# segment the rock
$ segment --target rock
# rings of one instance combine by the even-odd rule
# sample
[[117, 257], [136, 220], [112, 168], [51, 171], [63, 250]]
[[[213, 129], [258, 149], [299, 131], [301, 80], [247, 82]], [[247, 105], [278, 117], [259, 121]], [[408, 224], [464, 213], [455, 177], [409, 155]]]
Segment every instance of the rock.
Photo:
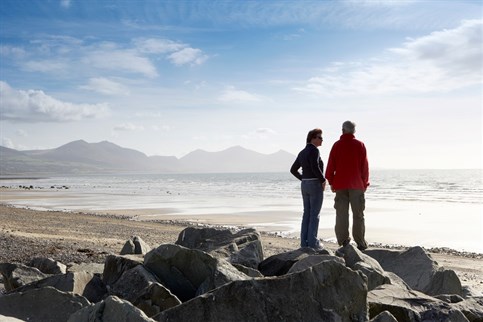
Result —
[[351, 244], [349, 244], [343, 247], [342, 247], [337, 250], [336, 254], [342, 255], [345, 261], [347, 266], [355, 270], [359, 270], [365, 274], [368, 278], [368, 289], [369, 291], [383, 284], [390, 283], [390, 280], [386, 275], [384, 270], [378, 262], [373, 258], [363, 253]]
[[384, 311], [382, 312], [372, 319], [371, 318], [370, 322], [398, 322], [398, 320], [388, 311]]
[[127, 271], [143, 263], [143, 257], [139, 255], [108, 255], [105, 260], [103, 275], [103, 281], [107, 286], [111, 286]]
[[45, 288], [34, 289], [23, 292], [16, 292], [0, 296], [0, 314], [20, 319], [26, 321], [38, 322], [53, 321], [67, 321], [71, 314], [81, 309], [90, 305], [89, 301], [85, 298], [76, 294], [60, 291], [52, 287], [43, 287]]
[[49, 276], [49, 275], [42, 272], [36, 268], [17, 263], [13, 264], [9, 263], [0, 263], [0, 272], [3, 277], [4, 285], [6, 292], [11, 291], [19, 287], [30, 283], [36, 281], [43, 279]]
[[29, 290], [41, 288], [50, 286], [64, 292], [71, 292], [83, 296], [91, 302], [98, 302], [105, 296], [107, 292], [106, 288], [99, 275], [86, 272], [70, 272], [60, 275], [54, 275], [22, 286], [14, 290], [13, 292], [24, 292]]
[[42, 272], [46, 274], [65, 274], [66, 272], [66, 265], [60, 262], [54, 260], [50, 258], [36, 257], [29, 262], [29, 266], [34, 267], [38, 269]]
[[108, 321], [117, 322], [141, 322], [154, 321], [146, 316], [142, 311], [135, 307], [129, 302], [118, 298], [114, 296], [109, 296], [104, 300], [92, 306], [87, 307], [80, 310], [71, 315], [67, 322], [94, 322], [101, 321], [110, 322]]
[[388, 311], [400, 322], [427, 321], [431, 321], [464, 322], [468, 321], [462, 312], [451, 305], [418, 291], [402, 289], [394, 285], [385, 284], [369, 292], [367, 297], [370, 310], [370, 317], [374, 317], [384, 311]]
[[306, 257], [305, 257], [298, 261], [292, 266], [288, 272], [289, 273], [293, 273], [302, 271], [308, 268], [316, 265], [322, 263], [320, 262], [326, 261], [333, 260], [345, 265], [345, 261], [341, 258], [336, 256], [330, 255], [310, 255]]
[[433, 260], [429, 254], [424, 251], [421, 247], [413, 247], [405, 251], [400, 251], [380, 249], [376, 249], [366, 250], [365, 253], [378, 261], [384, 270], [393, 272], [402, 278], [412, 289], [417, 290], [429, 295], [448, 294], [453, 294], [462, 295], [462, 290], [461, 283], [454, 270], [448, 270], [438, 266], [437, 262]]
[[78, 263], [80, 264], [74, 263], [69, 263], [67, 266], [67, 271], [72, 272], [81, 272], [79, 271], [93, 273], [102, 274], [104, 270], [104, 264], [96, 263]]
[[206, 322], [215, 321], [367, 321], [367, 278], [359, 272], [353, 271], [337, 261], [326, 261], [302, 271], [278, 277], [274, 277], [232, 282], [152, 317], [158, 321], [202, 321]]
[[158, 283], [152, 283], [147, 287], [139, 297], [132, 302], [136, 307], [140, 309], [149, 317], [151, 317], [165, 310], [176, 306], [182, 303], [179, 299], [166, 288], [162, 285]]
[[139, 265], [123, 273], [121, 277], [113, 284], [109, 291], [109, 295], [114, 295], [126, 300], [132, 302], [142, 294], [145, 288], [149, 287], [153, 283], [157, 283], [158, 281], [155, 275], [152, 274], [145, 269], [143, 265]]
[[225, 260], [216, 258], [202, 251], [192, 249], [188, 249], [178, 245], [164, 244], [146, 254], [144, 260], [144, 266], [150, 271], [154, 273], [163, 284], [183, 302], [193, 298], [196, 296], [234, 280], [239, 280], [248, 279], [249, 277], [238, 270]]
[[462, 301], [452, 302], [451, 306], [456, 309], [460, 310], [466, 317], [469, 321], [473, 322], [483, 322], [483, 297], [475, 297], [473, 298], [469, 298]]
[[204, 251], [218, 258], [228, 258], [230, 263], [243, 265], [247, 267], [256, 268], [260, 262], [264, 259], [263, 249], [260, 234], [253, 228], [244, 229], [234, 233], [230, 229], [202, 228], [188, 227], [180, 233], [176, 244], [192, 249], [196, 249]]
[[256, 269], [244, 266], [240, 264], [232, 264], [236, 269], [250, 277], [263, 277], [263, 274], [262, 274]]
[[311, 248], [305, 247], [296, 250], [278, 254], [269, 257], [263, 261], [258, 265], [258, 270], [265, 276], [280, 276], [288, 273], [291, 267], [298, 261], [310, 255], [332, 255], [330, 252], [324, 249], [320, 250], [315, 250]]
[[127, 240], [120, 253], [120, 255], [136, 254], [140, 254], [144, 255], [145, 254], [151, 250], [151, 247], [146, 243], [138, 236], [133, 236], [128, 240]]

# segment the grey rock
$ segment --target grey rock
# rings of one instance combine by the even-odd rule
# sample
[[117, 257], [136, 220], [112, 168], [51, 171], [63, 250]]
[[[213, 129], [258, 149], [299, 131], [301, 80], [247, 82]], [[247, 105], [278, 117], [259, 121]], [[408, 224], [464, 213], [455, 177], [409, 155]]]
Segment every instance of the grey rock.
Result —
[[104, 300], [92, 306], [87, 307], [80, 310], [71, 315], [67, 322], [96, 322], [100, 321], [107, 322], [151, 322], [153, 320], [146, 316], [142, 311], [135, 307], [129, 302], [118, 298], [114, 296], [109, 296]]
[[297, 273], [289, 274], [279, 277], [273, 277], [231, 282], [171, 309], [164, 311], [153, 317], [158, 321], [202, 321], [206, 322], [217, 321], [358, 321], [367, 321], [367, 278], [359, 272], [354, 271], [335, 261], [326, 261]]
[[371, 290], [383, 284], [390, 283], [390, 279], [386, 275], [384, 270], [378, 262], [378, 261], [371, 257], [363, 253], [355, 247], [353, 245], [349, 244], [337, 250], [335, 254], [342, 255], [345, 261], [347, 266], [355, 270], [359, 270], [365, 274], [368, 278], [368, 289]]
[[98, 302], [105, 296], [107, 292], [106, 288], [99, 275], [86, 272], [70, 272], [60, 275], [54, 275], [22, 286], [12, 291], [15, 292], [24, 292], [29, 290], [41, 288], [49, 286], [64, 292], [71, 292], [83, 296], [91, 302]]
[[296, 250], [282, 253], [274, 255], [269, 257], [263, 261], [258, 265], [258, 270], [265, 276], [280, 276], [288, 273], [291, 267], [298, 261], [310, 255], [333, 255], [327, 250], [323, 249], [319, 250], [315, 250], [311, 248], [305, 247]]
[[483, 322], [483, 297], [475, 297], [473, 298], [469, 298], [462, 301], [452, 302], [451, 306], [456, 309], [460, 310], [466, 317], [469, 321], [476, 322]]
[[245, 229], [235, 232], [228, 229], [204, 228], [188, 227], [180, 233], [176, 244], [188, 248], [202, 250], [218, 258], [226, 258], [230, 263], [243, 265], [247, 267], [256, 268], [264, 258], [263, 248], [260, 235], [255, 229], [251, 228]]
[[305, 257], [298, 261], [289, 269], [288, 273], [293, 273], [302, 271], [308, 268], [316, 265], [322, 263], [320, 262], [326, 261], [333, 260], [345, 265], [345, 261], [341, 258], [336, 256], [330, 255], [310, 255], [306, 257]]
[[257, 277], [263, 277], [263, 274], [262, 274], [256, 269], [244, 266], [240, 264], [232, 264], [236, 269], [250, 277], [256, 278]]
[[150, 251], [152, 248], [146, 243], [138, 236], [133, 236], [128, 240], [127, 240], [120, 253], [120, 255], [137, 254], [141, 254], [143, 255]]
[[413, 247], [405, 251], [378, 249], [367, 250], [364, 252], [378, 261], [384, 270], [393, 272], [402, 278], [412, 289], [417, 290], [429, 295], [448, 294], [453, 294], [462, 295], [462, 290], [461, 283], [455, 272], [439, 266], [423, 248], [419, 247]]
[[103, 281], [107, 286], [111, 286], [127, 271], [139, 265], [142, 265], [144, 258], [140, 255], [108, 255], [105, 260], [103, 275]]
[[90, 305], [90, 302], [82, 296], [71, 293], [60, 291], [52, 287], [45, 287], [38, 289], [34, 289], [24, 292], [16, 292], [0, 296], [0, 314], [16, 318], [27, 321], [42, 322], [47, 322], [66, 321], [70, 315], [79, 310]]
[[123, 273], [121, 277], [113, 284], [109, 291], [109, 295], [114, 295], [131, 302], [137, 298], [143, 293], [145, 288], [149, 287], [153, 283], [157, 283], [158, 281], [155, 275], [152, 274], [145, 269], [143, 265], [139, 265]]
[[192, 249], [188, 249], [178, 245], [164, 244], [146, 254], [144, 260], [144, 266], [150, 271], [154, 273], [162, 283], [183, 302], [203, 293], [227, 283], [231, 281], [238, 280], [248, 279], [249, 277], [238, 270], [225, 260], [214, 257], [202, 251]]
[[39, 257], [35, 257], [37, 258], [33, 258], [29, 263], [29, 266], [34, 267], [38, 269], [42, 272], [46, 274], [65, 274], [66, 272], [66, 265], [60, 262], [54, 260], [50, 258]]
[[151, 317], [165, 310], [176, 306], [181, 304], [180, 300], [166, 288], [161, 284], [157, 283], [153, 283], [147, 287], [139, 297], [132, 302], [135, 306], [143, 311], [147, 316]]
[[398, 320], [388, 311], [384, 311], [382, 312], [372, 319], [371, 318], [370, 322], [398, 322]]
[[374, 317], [384, 311], [388, 311], [400, 322], [427, 321], [431, 321], [464, 322], [468, 321], [462, 312], [451, 305], [418, 291], [402, 289], [395, 285], [385, 284], [369, 292], [367, 298], [370, 310], [370, 317]]
[[0, 263], [0, 273], [2, 274], [4, 286], [6, 291], [11, 291], [19, 287], [30, 283], [36, 281], [46, 278], [51, 275], [43, 273], [36, 268], [17, 263]]

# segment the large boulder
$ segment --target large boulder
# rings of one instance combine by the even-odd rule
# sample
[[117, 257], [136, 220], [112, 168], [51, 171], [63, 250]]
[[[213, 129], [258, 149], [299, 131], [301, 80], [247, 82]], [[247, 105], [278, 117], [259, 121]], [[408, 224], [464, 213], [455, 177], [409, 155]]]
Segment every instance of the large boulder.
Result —
[[215, 257], [228, 259], [230, 263], [243, 265], [247, 267], [256, 268], [260, 262], [264, 259], [264, 254], [260, 234], [253, 228], [244, 229], [236, 232], [228, 229], [204, 228], [188, 227], [180, 233], [176, 244], [187, 248], [196, 249], [209, 253]]
[[456, 322], [467, 322], [468, 320], [462, 312], [450, 304], [427, 295], [418, 291], [402, 289], [395, 285], [385, 284], [369, 292], [367, 298], [370, 310], [370, 316], [374, 317], [384, 311], [388, 311], [400, 322], [427, 321]]
[[161, 284], [157, 283], [152, 283], [146, 288], [145, 288], [140, 296], [132, 302], [135, 306], [143, 311], [147, 316], [151, 317], [165, 310], [176, 306], [182, 303], [181, 301], [165, 287]]
[[371, 257], [363, 253], [351, 244], [345, 246], [338, 249], [336, 253], [337, 254], [343, 257], [347, 266], [348, 267], [355, 270], [359, 270], [365, 274], [368, 278], [368, 289], [369, 291], [381, 285], [390, 283], [390, 278], [386, 276], [385, 271], [377, 261]]
[[18, 263], [0, 263], [0, 272], [3, 277], [3, 281], [4, 285], [6, 291], [11, 291], [19, 287], [30, 283], [36, 281], [43, 279], [51, 275], [42, 273], [42, 272], [36, 268], [28, 266]]
[[202, 251], [186, 248], [178, 245], [164, 244], [146, 254], [144, 260], [144, 265], [147, 269], [155, 274], [161, 282], [183, 302], [208, 291], [234, 280], [239, 280], [248, 279], [249, 277], [238, 270], [225, 260], [216, 258]]
[[152, 322], [153, 320], [146, 316], [142, 311], [135, 307], [129, 302], [118, 298], [114, 296], [109, 296], [104, 300], [92, 306], [87, 307], [80, 310], [71, 315], [67, 322], [95, 322], [99, 321], [112, 322]]
[[159, 321], [264, 321], [367, 321], [367, 278], [359, 272], [353, 271], [337, 261], [326, 261], [297, 273], [289, 274], [279, 277], [272, 277], [232, 282], [159, 314], [152, 318]]
[[53, 260], [52, 258], [37, 257], [33, 259], [29, 262], [29, 266], [34, 267], [38, 269], [42, 272], [46, 274], [65, 274], [66, 272], [66, 265], [60, 262]]
[[90, 305], [90, 302], [85, 298], [79, 295], [67, 292], [63, 292], [51, 287], [43, 287], [45, 288], [34, 289], [23, 292], [16, 292], [0, 296], [0, 315], [4, 315], [14, 317], [26, 321], [38, 322], [53, 321], [66, 321], [75, 312]]
[[125, 272], [139, 265], [142, 265], [144, 260], [141, 255], [122, 255], [124, 256], [116, 255], [108, 255], [105, 260], [103, 275], [103, 282], [109, 287], [115, 283]]
[[455, 294], [462, 295], [462, 288], [460, 280], [453, 270], [449, 270], [439, 266], [424, 249], [418, 246], [410, 248], [405, 251], [378, 249], [366, 250], [365, 253], [378, 261], [384, 270], [393, 272], [402, 278], [412, 289], [417, 290], [429, 295], [450, 294]]
[[280, 276], [288, 273], [291, 267], [298, 261], [310, 255], [334, 255], [325, 249], [317, 250], [311, 248], [305, 247], [296, 250], [273, 255], [269, 257], [263, 261], [258, 265], [258, 270], [265, 276]]
[[398, 322], [396, 318], [388, 311], [384, 311], [382, 312], [372, 319], [371, 318], [370, 322]]
[[308, 268], [319, 264], [324, 261], [332, 261], [330, 260], [336, 261], [344, 265], [345, 265], [345, 261], [341, 258], [336, 256], [330, 255], [310, 255], [306, 257], [305, 257], [298, 261], [289, 269], [288, 274], [293, 273], [300, 272]]
[[72, 292], [76, 294], [81, 295], [91, 302], [98, 302], [105, 296], [107, 292], [106, 288], [99, 275], [86, 272], [70, 272], [60, 275], [54, 275], [22, 286], [12, 291], [13, 292], [24, 292], [29, 290], [41, 288], [49, 286], [64, 292]]
[[151, 247], [140, 238], [142, 237], [137, 236], [133, 236], [128, 240], [127, 240], [122, 249], [120, 253], [120, 255], [136, 254], [140, 254], [144, 255], [145, 254], [151, 250]]
[[157, 283], [158, 281], [155, 275], [146, 270], [143, 265], [139, 265], [123, 273], [121, 277], [110, 287], [109, 294], [117, 296], [128, 301], [132, 302], [141, 295], [148, 286], [153, 283]]
[[475, 297], [473, 298], [469, 298], [461, 301], [453, 302], [455, 304], [451, 304], [452, 307], [461, 311], [466, 317], [469, 321], [474, 322], [483, 322], [483, 297]]

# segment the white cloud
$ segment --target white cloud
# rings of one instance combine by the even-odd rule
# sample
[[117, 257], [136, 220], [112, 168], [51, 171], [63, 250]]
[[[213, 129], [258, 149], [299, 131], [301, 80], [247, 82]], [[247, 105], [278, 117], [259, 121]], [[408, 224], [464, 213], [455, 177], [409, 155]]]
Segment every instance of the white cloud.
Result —
[[228, 86], [222, 93], [219, 97], [218, 100], [224, 102], [258, 102], [262, 101], [262, 97], [242, 90], [238, 90], [233, 87], [234, 86]]
[[156, 68], [149, 59], [140, 55], [136, 52], [132, 50], [125, 50], [112, 48], [108, 48], [111, 46], [106, 46], [87, 54], [82, 60], [87, 66], [109, 70], [119, 71], [120, 70], [135, 73], [139, 73], [151, 78], [158, 76]]
[[94, 91], [102, 94], [111, 95], [129, 95], [129, 89], [123, 85], [119, 83], [106, 78], [101, 77], [99, 78], [90, 78], [88, 84], [80, 87], [83, 89]]
[[64, 102], [47, 95], [42, 90], [16, 90], [9, 86], [6, 82], [0, 81], [0, 90], [1, 104], [0, 115], [2, 120], [8, 120], [26, 122], [52, 122], [75, 121], [88, 118], [98, 118], [107, 115], [109, 111], [107, 104], [76, 104], [68, 102]]
[[18, 128], [15, 132], [15, 134], [21, 137], [28, 137], [28, 133], [25, 130], [19, 129]]
[[184, 48], [169, 55], [168, 58], [173, 64], [178, 65], [183, 65], [188, 64], [195, 65], [199, 65], [205, 62], [208, 58], [208, 56], [203, 54], [203, 52], [199, 49], [193, 48], [187, 47], [189, 48]]
[[16, 149], [16, 147], [12, 140], [11, 139], [6, 137], [2, 137], [2, 140], [1, 145], [4, 147], [12, 149]]
[[138, 51], [143, 52], [141, 53], [156, 54], [169, 53], [173, 52], [178, 51], [188, 46], [187, 45], [167, 39], [158, 39], [154, 38], [146, 39], [140, 38], [142, 39], [134, 39], [134, 43]]
[[61, 7], [65, 8], [69, 8], [71, 4], [71, 0], [61, 0], [60, 3]]
[[26, 56], [26, 52], [23, 48], [7, 45], [0, 45], [0, 54], [1, 56], [10, 57], [17, 58], [15, 59], [20, 59]]
[[482, 83], [482, 72], [483, 41], [481, 29], [483, 25], [483, 20], [464, 21], [461, 26], [454, 29], [435, 32], [423, 37], [409, 40], [399, 48], [392, 48], [388, 50], [389, 56], [375, 59], [366, 63], [358, 62], [343, 63], [339, 62], [335, 63], [325, 70], [323, 75], [313, 77], [303, 86], [295, 87], [294, 90], [325, 96], [374, 95], [397, 93], [417, 93], [450, 91]]
[[144, 128], [143, 126], [139, 126], [129, 122], [125, 123], [118, 124], [112, 129], [115, 131], [140, 131], [144, 130]]
[[46, 72], [44, 73], [53, 72], [63, 71], [67, 69], [68, 69], [68, 64], [65, 63], [61, 61], [55, 60], [41, 60], [37, 61], [29, 61], [24, 64], [23, 67], [26, 70], [36, 72]]

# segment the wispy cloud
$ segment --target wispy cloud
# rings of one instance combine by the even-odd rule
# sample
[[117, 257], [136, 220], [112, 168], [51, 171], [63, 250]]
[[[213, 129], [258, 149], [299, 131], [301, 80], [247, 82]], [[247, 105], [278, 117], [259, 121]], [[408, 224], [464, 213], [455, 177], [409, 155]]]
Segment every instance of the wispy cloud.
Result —
[[108, 104], [76, 104], [59, 100], [52, 97], [39, 90], [17, 90], [9, 86], [6, 82], [0, 81], [0, 94], [2, 105], [0, 112], [1, 119], [22, 122], [55, 122], [76, 121], [84, 119], [95, 118], [106, 116], [109, 112]]
[[144, 127], [142, 126], [136, 125], [132, 123], [129, 122], [125, 123], [118, 124], [112, 129], [115, 131], [140, 131], [144, 130]]
[[232, 86], [228, 86], [222, 93], [219, 97], [218, 100], [224, 102], [259, 102], [263, 100], [261, 96], [247, 92], [248, 91], [239, 90]]
[[71, 5], [71, 0], [61, 0], [60, 3], [61, 7], [65, 8], [69, 8]]
[[414, 39], [409, 39], [401, 47], [388, 49], [388, 54], [383, 57], [378, 57], [368, 62], [337, 62], [328, 67], [322, 75], [311, 77], [304, 86], [297, 86], [293, 90], [325, 96], [374, 95], [397, 93], [411, 93], [446, 92], [482, 83], [482, 63], [483, 49], [481, 45], [483, 42], [481, 30], [483, 24], [482, 20], [464, 21], [458, 28], [434, 32], [426, 36]]
[[119, 83], [103, 77], [93, 78], [89, 79], [88, 84], [81, 86], [81, 89], [91, 90], [102, 94], [109, 95], [129, 95], [129, 89], [125, 86]]

